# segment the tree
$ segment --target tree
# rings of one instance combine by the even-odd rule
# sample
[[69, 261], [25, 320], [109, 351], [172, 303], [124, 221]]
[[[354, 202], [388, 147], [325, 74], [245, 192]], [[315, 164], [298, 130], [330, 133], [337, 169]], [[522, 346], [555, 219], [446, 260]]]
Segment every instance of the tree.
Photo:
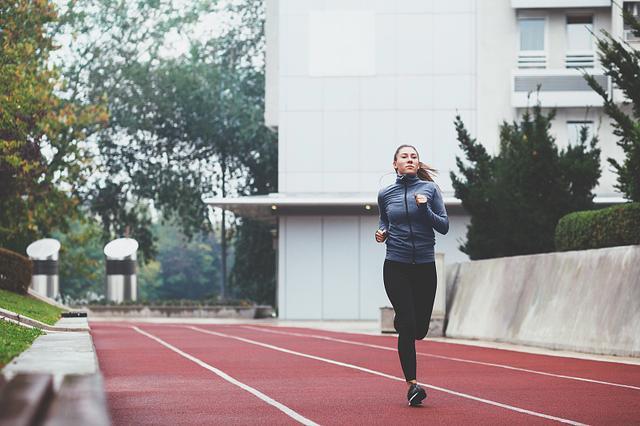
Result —
[[3, 90], [0, 99], [0, 199], [0, 245], [23, 253], [27, 244], [50, 233], [55, 228], [67, 229], [69, 221], [77, 212], [78, 200], [76, 192], [87, 173], [90, 156], [83, 144], [87, 133], [99, 128], [106, 120], [105, 110], [97, 104], [77, 104], [61, 97], [57, 88], [64, 85], [55, 68], [49, 66], [49, 57], [54, 48], [51, 32], [58, 18], [52, 2], [19, 0], [0, 5], [0, 86]]
[[78, 300], [89, 300], [91, 296], [102, 294], [105, 283], [105, 265], [101, 235], [101, 228], [96, 222], [80, 214], [79, 218], [70, 223], [69, 229], [65, 232], [55, 231], [52, 236], [60, 241], [61, 245], [59, 256], [59, 271], [60, 291], [63, 297]]
[[[188, 236], [211, 230], [208, 207], [202, 199], [218, 195], [226, 196], [241, 193], [269, 192], [275, 188], [276, 154], [275, 134], [264, 126], [264, 68], [247, 61], [244, 55], [233, 55], [246, 48], [230, 48], [234, 44], [226, 37], [200, 43], [194, 40], [188, 54], [177, 58], [132, 66], [128, 79], [112, 91], [110, 109], [113, 124], [100, 143], [111, 176], [127, 176], [121, 185], [126, 186], [132, 195], [153, 200], [153, 205], [182, 226], [182, 231]], [[223, 211], [220, 238], [224, 260], [228, 235]], [[221, 296], [225, 296], [226, 260], [221, 263]], [[119, 135], [124, 134], [128, 143], [121, 143]], [[121, 203], [108, 203], [115, 207]]]
[[554, 250], [554, 232], [558, 219], [569, 212], [591, 208], [594, 195], [592, 191], [600, 177], [599, 154], [596, 137], [587, 142], [587, 128], [582, 129], [580, 142], [559, 151], [555, 145], [555, 138], [548, 133], [556, 111], [543, 114], [541, 106], [537, 105], [523, 113], [520, 122], [506, 123], [501, 124], [499, 152], [496, 156], [489, 155], [481, 144], [469, 136], [460, 117], [456, 117], [455, 123], [460, 146], [470, 164], [466, 166], [460, 158], [456, 160], [461, 176], [452, 172], [451, 177], [456, 197], [462, 200], [462, 205], [471, 216], [466, 242], [459, 248], [473, 259], [540, 253]]
[[139, 300], [144, 301], [155, 301], [160, 299], [159, 292], [163, 285], [161, 273], [161, 263], [156, 259], [143, 264], [139, 264], [139, 268], [137, 271], [137, 284]]
[[[158, 248], [150, 232], [151, 222], [144, 219], [146, 210], [152, 208], [181, 226], [181, 231], [188, 237], [213, 231], [209, 209], [202, 199], [213, 196], [274, 191], [276, 187], [276, 135], [263, 125], [264, 99], [263, 32], [264, 2], [231, 2], [229, 11], [241, 19], [227, 27], [221, 36], [203, 40], [191, 38], [189, 52], [173, 57], [163, 56], [160, 49], [170, 31], [187, 34], [201, 14], [214, 9], [214, 1], [187, 2], [187, 7], [177, 8], [171, 0], [146, 0], [126, 3], [126, 8], [121, 10], [121, 2], [113, 0], [94, 0], [69, 15], [69, 26], [88, 37], [99, 27], [101, 35], [96, 43], [78, 42], [74, 51], [78, 61], [65, 72], [76, 79], [75, 91], [90, 99], [106, 99], [110, 116], [110, 125], [95, 136], [100, 148], [99, 162], [100, 172], [86, 187], [85, 198], [103, 224], [106, 235], [122, 235], [128, 230], [130, 235], [142, 241], [140, 246], [145, 258], [152, 258]], [[223, 248], [229, 236], [222, 228], [220, 238]]]
[[[238, 194], [249, 195], [257, 195], [277, 191], [277, 135], [264, 126], [264, 64], [265, 36], [264, 31], [265, 17], [264, 2], [247, 0], [237, 4], [233, 10], [240, 16], [239, 23], [217, 41], [217, 47], [223, 62], [236, 69], [242, 70], [248, 84], [244, 85], [244, 96], [251, 100], [246, 103], [251, 106], [253, 119], [250, 126], [244, 128], [244, 138], [247, 155], [243, 159], [243, 163], [246, 168], [247, 178], [238, 189]], [[276, 252], [273, 246], [273, 225], [248, 218], [241, 218], [237, 226], [235, 241], [235, 260], [229, 280], [233, 297], [249, 299], [259, 303], [275, 305], [276, 279]]]
[[275, 251], [273, 247], [273, 238], [270, 225], [251, 219], [243, 218], [236, 235], [235, 250], [236, 256], [230, 279], [230, 287], [233, 297], [237, 299], [248, 299], [260, 304], [275, 306], [276, 268]]
[[59, 43], [65, 47], [57, 59], [57, 63], [68, 82], [64, 89], [65, 97], [76, 103], [103, 102], [111, 115], [108, 127], [92, 134], [91, 142], [96, 155], [94, 159], [95, 171], [89, 174], [89, 179], [78, 191], [79, 198], [100, 220], [103, 226], [103, 243], [117, 236], [131, 236], [139, 241], [142, 261], [152, 258], [156, 250], [150, 229], [149, 209], [152, 205], [147, 198], [133, 189], [127, 175], [129, 162], [123, 165], [118, 157], [111, 157], [114, 145], [128, 143], [127, 130], [113, 115], [115, 105], [135, 99], [136, 93], [126, 93], [132, 87], [128, 83], [132, 77], [144, 79], [145, 67], [162, 59], [161, 50], [167, 47], [168, 39], [173, 35], [185, 32], [200, 19], [201, 15], [211, 11], [216, 0], [197, 0], [181, 3], [170, 0], [144, 0], [133, 2], [124, 2], [117, 0], [85, 0], [61, 2], [61, 19], [54, 32]]
[[[617, 104], [609, 92], [598, 83], [594, 77], [585, 72], [584, 76], [591, 88], [603, 98], [605, 113], [613, 119], [614, 134], [619, 138], [617, 145], [621, 147], [625, 154], [625, 158], [621, 164], [613, 158], [607, 160], [618, 174], [616, 188], [622, 192], [628, 199], [636, 202], [640, 201], [640, 51], [632, 47], [629, 43], [616, 40], [611, 34], [603, 30], [604, 37], [598, 37], [597, 42], [599, 59], [606, 75], [610, 77], [614, 86], [622, 91], [626, 99], [622, 106]], [[635, 35], [640, 37], [640, 22], [626, 9], [622, 10], [624, 24], [634, 31]], [[630, 110], [626, 107], [630, 102]]]
[[188, 299], [193, 300], [209, 298], [218, 292], [210, 286], [212, 279], [218, 278], [219, 270], [217, 266], [219, 255], [219, 244], [213, 237], [199, 235], [192, 238], [186, 238], [177, 225], [169, 220], [166, 224], [153, 224], [153, 232], [158, 238], [158, 253], [155, 260], [141, 266], [138, 275], [138, 286], [140, 299], [152, 301], [163, 299]]
[[472, 139], [460, 117], [456, 116], [455, 123], [457, 138], [464, 153], [471, 166], [465, 166], [461, 159], [456, 156], [456, 163], [462, 176], [460, 178], [451, 173], [451, 177], [456, 196], [461, 200], [466, 211], [470, 213], [470, 224], [467, 230], [467, 242], [459, 248], [473, 259], [490, 257], [489, 253], [497, 253], [501, 251], [500, 219], [494, 213], [495, 208], [490, 201], [497, 198], [494, 194], [495, 182], [494, 159], [489, 155], [483, 145]]

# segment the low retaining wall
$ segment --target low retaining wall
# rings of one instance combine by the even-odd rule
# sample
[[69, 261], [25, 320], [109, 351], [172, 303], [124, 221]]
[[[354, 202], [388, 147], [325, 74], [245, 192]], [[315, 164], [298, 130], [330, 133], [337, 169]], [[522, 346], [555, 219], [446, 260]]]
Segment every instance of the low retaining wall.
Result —
[[164, 317], [187, 318], [239, 318], [243, 319], [262, 318], [271, 318], [273, 310], [271, 306], [253, 306], [249, 307], [241, 306], [205, 306], [199, 307], [177, 306], [151, 306], [133, 305], [113, 306], [91, 305], [87, 307], [92, 318], [107, 317]]
[[489, 340], [600, 354], [627, 356], [640, 356], [640, 245], [493, 259], [448, 265], [447, 278], [447, 306], [446, 337]]

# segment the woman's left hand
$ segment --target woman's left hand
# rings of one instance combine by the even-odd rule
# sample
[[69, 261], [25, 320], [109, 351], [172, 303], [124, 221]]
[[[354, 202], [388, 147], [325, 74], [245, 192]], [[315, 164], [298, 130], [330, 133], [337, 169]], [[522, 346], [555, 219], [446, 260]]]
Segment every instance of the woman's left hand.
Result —
[[415, 198], [417, 206], [419, 206], [427, 203], [428, 202], [428, 198], [425, 195], [421, 194], [415, 194]]

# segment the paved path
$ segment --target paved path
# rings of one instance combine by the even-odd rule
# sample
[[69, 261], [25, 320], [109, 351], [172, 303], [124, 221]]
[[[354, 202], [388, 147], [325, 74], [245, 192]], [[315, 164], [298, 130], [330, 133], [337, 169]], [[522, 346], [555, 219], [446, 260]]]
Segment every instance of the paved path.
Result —
[[8, 379], [19, 373], [53, 373], [56, 387], [60, 384], [65, 374], [92, 374], [98, 372], [98, 366], [95, 351], [88, 326], [87, 318], [62, 318], [55, 325], [62, 329], [75, 329], [86, 328], [86, 332], [54, 332], [50, 331], [43, 335], [38, 337], [28, 349], [15, 358], [0, 371], [0, 373]]
[[402, 379], [393, 336], [379, 336], [261, 325], [92, 323], [92, 333], [105, 383], [113, 424], [373, 424], [530, 424], [562, 422], [572, 424], [640, 424], [640, 366], [535, 354], [430, 341], [417, 341], [419, 377], [430, 395], [421, 409], [408, 407], [404, 398], [406, 387]]

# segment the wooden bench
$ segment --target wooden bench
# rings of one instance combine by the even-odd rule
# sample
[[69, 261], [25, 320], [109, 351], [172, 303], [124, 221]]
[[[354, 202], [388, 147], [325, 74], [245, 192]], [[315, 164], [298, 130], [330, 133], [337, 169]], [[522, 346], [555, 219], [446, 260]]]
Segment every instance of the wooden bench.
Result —
[[47, 426], [82, 425], [103, 426], [110, 426], [106, 399], [101, 376], [97, 374], [89, 375], [68, 375], [64, 378], [61, 388], [49, 409], [43, 424]]
[[3, 386], [0, 380], [0, 426], [45, 425], [49, 426], [60, 425], [85, 425], [108, 426], [110, 422], [101, 374], [77, 375], [68, 375], [64, 377], [59, 390], [54, 391], [53, 376], [49, 374], [33, 374], [19, 374]]
[[18, 374], [2, 388], [2, 392], [0, 395], [0, 426], [28, 426], [41, 423], [44, 416], [53, 396], [53, 377], [48, 374]]

